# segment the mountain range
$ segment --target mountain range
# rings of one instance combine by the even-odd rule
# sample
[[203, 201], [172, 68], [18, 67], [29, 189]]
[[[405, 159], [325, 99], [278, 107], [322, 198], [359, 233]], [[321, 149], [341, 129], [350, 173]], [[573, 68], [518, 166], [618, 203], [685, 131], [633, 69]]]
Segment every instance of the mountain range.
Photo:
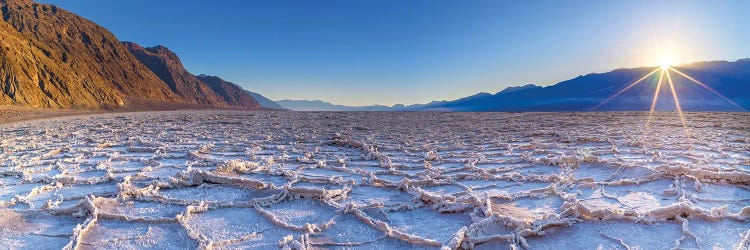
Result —
[[0, 23], [0, 104], [8, 104], [38, 107], [62, 108], [125, 109], [153, 109], [201, 107], [248, 109], [254, 110], [263, 109], [255, 99], [239, 86], [214, 77], [204, 78], [189, 73], [183, 66], [178, 56], [163, 45], [145, 48], [132, 42], [121, 42], [106, 29], [86, 19], [53, 5], [41, 4], [26, 0], [0, 0], [0, 12], [2, 16]]
[[[426, 104], [386, 106], [382, 105], [362, 106], [338, 105], [322, 101], [290, 100], [274, 101], [215, 76], [195, 75], [186, 70], [177, 54], [163, 46], [144, 47], [134, 42], [121, 42], [109, 31], [93, 22], [53, 5], [35, 3], [30, 0], [0, 0], [0, 104], [55, 108], [119, 109], [223, 108], [256, 110], [267, 109], [285, 109], [307, 111], [571, 111], [649, 110], [658, 79], [658, 73], [603, 104], [605, 100], [645, 74], [654, 71], [653, 67], [619, 69], [604, 73], [592, 73], [544, 87], [531, 84], [508, 88], [496, 93], [481, 93], [454, 100], [434, 101]], [[675, 72], [671, 74], [684, 111], [734, 111], [750, 109], [750, 58], [731, 62], [725, 61], [698, 62], [673, 67], [708, 85], [713, 90], [707, 90]], [[657, 107], [661, 110], [671, 110], [675, 107], [669, 88], [663, 87]], [[734, 106], [719, 96], [724, 96], [741, 107]]]
[[[643, 67], [639, 68], [619, 69], [604, 73], [594, 73], [580, 76], [545, 87], [530, 84], [522, 86], [510, 87], [494, 94], [482, 93], [450, 101], [435, 101], [425, 104], [414, 105], [374, 106], [352, 106], [336, 105], [320, 101], [293, 101], [285, 100], [279, 101], [280, 105], [293, 110], [344, 111], [636, 111], [649, 110], [659, 77], [658, 72], [606, 102], [604, 101], [643, 76], [653, 71], [656, 67]], [[742, 59], [731, 62], [723, 61], [698, 62], [673, 67], [710, 87], [715, 93], [696, 84], [675, 71], [669, 70], [672, 79], [682, 107], [686, 111], [740, 111], [750, 109], [750, 59]], [[674, 102], [665, 76], [664, 84], [660, 91], [657, 106], [658, 110], [675, 110]], [[736, 106], [716, 94], [720, 94], [740, 106]]]

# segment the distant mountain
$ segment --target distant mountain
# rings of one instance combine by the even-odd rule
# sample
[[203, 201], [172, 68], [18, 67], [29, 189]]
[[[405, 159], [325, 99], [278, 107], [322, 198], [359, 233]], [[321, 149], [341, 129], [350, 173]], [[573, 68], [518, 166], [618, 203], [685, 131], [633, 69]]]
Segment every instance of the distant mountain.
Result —
[[[600, 103], [643, 75], [655, 69], [647, 67], [615, 70], [610, 72], [584, 75], [549, 86], [542, 87], [531, 84], [507, 88], [494, 94], [482, 93], [450, 101], [434, 101], [427, 104], [383, 106], [348, 106], [319, 101], [281, 100], [277, 104], [258, 94], [246, 91], [236, 84], [225, 81], [218, 77], [202, 75], [197, 77], [187, 71], [176, 54], [163, 46], [145, 48], [135, 43], [121, 42], [105, 28], [72, 13], [52, 5], [35, 3], [29, 0], [0, 0], [0, 103], [38, 107], [111, 109], [122, 108], [151, 109], [157, 107], [211, 107], [253, 109], [284, 107], [293, 110], [318, 111], [585, 111], [626, 110], [648, 110], [656, 87], [658, 73], [599, 107]], [[682, 65], [675, 68], [699, 80], [746, 109], [750, 109], [750, 58], [732, 62], [722, 61], [702, 62]], [[691, 111], [733, 111], [740, 110], [710, 91], [692, 83], [679, 74], [671, 73], [684, 110]], [[674, 109], [674, 102], [670, 95], [671, 91], [665, 84], [661, 91], [659, 105], [660, 110]]]
[[352, 106], [338, 105], [318, 100], [280, 100], [275, 102], [287, 109], [295, 111], [392, 111], [394, 107], [385, 106], [381, 105], [363, 106]]
[[174, 107], [214, 107], [256, 109], [261, 107], [240, 88], [228, 85], [202, 83], [184, 69], [178, 57], [164, 47], [143, 48], [133, 43], [122, 43], [109, 31], [94, 23], [53, 5], [41, 4], [26, 0], [0, 0], [0, 12], [2, 16], [0, 23], [0, 104], [9, 104], [40, 107], [69, 108], [131, 108], [144, 109]]
[[[595, 73], [584, 75], [549, 86], [543, 87], [532, 84], [507, 88], [494, 94], [484, 92], [451, 101], [435, 101], [425, 104], [384, 106], [380, 105], [366, 106], [347, 106], [318, 101], [282, 100], [279, 104], [292, 110], [313, 111], [638, 111], [649, 110], [659, 77], [658, 72], [645, 80], [598, 107], [605, 100], [636, 80], [653, 71], [656, 67], [640, 67], [642, 68], [619, 69], [604, 73]], [[674, 68], [700, 81], [747, 110], [750, 110], [750, 59], [742, 59], [732, 62], [722, 61], [700, 62], [678, 66]], [[737, 111], [741, 110], [710, 91], [703, 88], [675, 72], [669, 71], [684, 111]], [[675, 110], [674, 102], [665, 76], [657, 107], [660, 110]]]
[[[514, 86], [508, 87], [498, 93], [509, 93], [513, 92], [526, 90], [533, 89], [539, 89], [543, 87], [539, 86], [538, 86], [534, 84], [525, 84], [527, 85], [518, 86]], [[485, 93], [483, 94], [487, 94], [489, 93]]]
[[277, 103], [270, 99], [269, 99], [262, 95], [258, 93], [246, 90], [247, 93], [252, 97], [259, 103], [261, 107], [269, 109], [285, 110], [286, 108], [283, 107]]
[[[620, 90], [656, 68], [645, 68], [619, 69], [605, 73], [596, 73], [581, 76], [546, 87], [541, 87], [534, 85], [526, 85], [519, 87], [512, 87], [492, 95], [481, 93], [477, 95], [448, 102], [443, 102], [418, 108], [406, 109], [414, 111], [589, 111]], [[718, 61], [693, 63], [679, 66], [674, 68], [683, 72], [702, 82], [741, 106], [746, 110], [750, 108], [750, 59], [743, 59], [734, 62]], [[684, 111], [738, 111], [739, 109], [715, 94], [693, 83], [675, 72], [670, 72]], [[628, 110], [649, 110], [660, 73], [656, 74], [597, 108], [596, 111]], [[674, 110], [674, 103], [665, 77], [665, 83], [661, 89], [658, 108], [662, 110]]]

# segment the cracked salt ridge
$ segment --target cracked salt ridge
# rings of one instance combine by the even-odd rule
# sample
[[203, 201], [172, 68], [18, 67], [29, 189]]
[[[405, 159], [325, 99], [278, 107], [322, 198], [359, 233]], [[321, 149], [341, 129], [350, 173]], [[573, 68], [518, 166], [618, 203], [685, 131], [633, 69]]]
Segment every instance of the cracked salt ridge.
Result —
[[693, 137], [684, 137], [674, 114], [658, 114], [649, 132], [642, 129], [647, 115], [639, 113], [484, 114], [454, 113], [303, 113], [281, 112], [180, 111], [98, 115], [76, 120], [68, 118], [4, 125], [0, 137], [0, 240], [15, 248], [219, 248], [360, 248], [373, 249], [418, 248], [540, 249], [553, 248], [702, 248], [743, 249], [750, 246], [750, 170], [748, 114], [691, 113], [687, 116]]

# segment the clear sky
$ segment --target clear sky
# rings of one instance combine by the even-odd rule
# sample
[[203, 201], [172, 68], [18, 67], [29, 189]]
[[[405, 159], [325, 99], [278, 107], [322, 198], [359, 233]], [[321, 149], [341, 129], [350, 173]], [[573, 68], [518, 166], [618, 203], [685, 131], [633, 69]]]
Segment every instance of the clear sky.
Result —
[[229, 1], [167, 0], [42, 0], [69, 10], [108, 28], [121, 40], [133, 41], [145, 46], [164, 45], [179, 54], [188, 71], [216, 75], [273, 99], [318, 99], [346, 105], [426, 103], [432, 100], [454, 99], [480, 92], [494, 93], [508, 86], [530, 83], [547, 85], [592, 72], [603, 72], [618, 68], [655, 65], [666, 59], [673, 64], [706, 60], [734, 60], [750, 56], [750, 1], [647, 1], [643, 0], [611, 1], [530, 1], [386, 0], [298, 1], [280, 0], [258, 1], [236, 0]]

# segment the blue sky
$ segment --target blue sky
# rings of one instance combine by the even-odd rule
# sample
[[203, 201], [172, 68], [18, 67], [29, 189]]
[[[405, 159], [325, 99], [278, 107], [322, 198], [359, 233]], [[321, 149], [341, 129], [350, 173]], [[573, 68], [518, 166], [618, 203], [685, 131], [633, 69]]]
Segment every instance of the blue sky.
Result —
[[191, 73], [216, 75], [274, 99], [318, 99], [346, 105], [426, 103], [432, 100], [454, 99], [480, 92], [496, 93], [506, 87], [531, 83], [547, 85], [588, 73], [609, 71], [616, 68], [655, 65], [666, 59], [673, 64], [705, 60], [732, 60], [750, 57], [750, 23], [746, 16], [750, 11], [750, 1], [649, 1], [641, 0], [619, 1], [498, 1], [416, 0], [280, 1], [114, 0], [44, 0], [98, 23], [109, 29], [121, 40], [133, 41], [145, 46], [164, 45], [176, 52]]

